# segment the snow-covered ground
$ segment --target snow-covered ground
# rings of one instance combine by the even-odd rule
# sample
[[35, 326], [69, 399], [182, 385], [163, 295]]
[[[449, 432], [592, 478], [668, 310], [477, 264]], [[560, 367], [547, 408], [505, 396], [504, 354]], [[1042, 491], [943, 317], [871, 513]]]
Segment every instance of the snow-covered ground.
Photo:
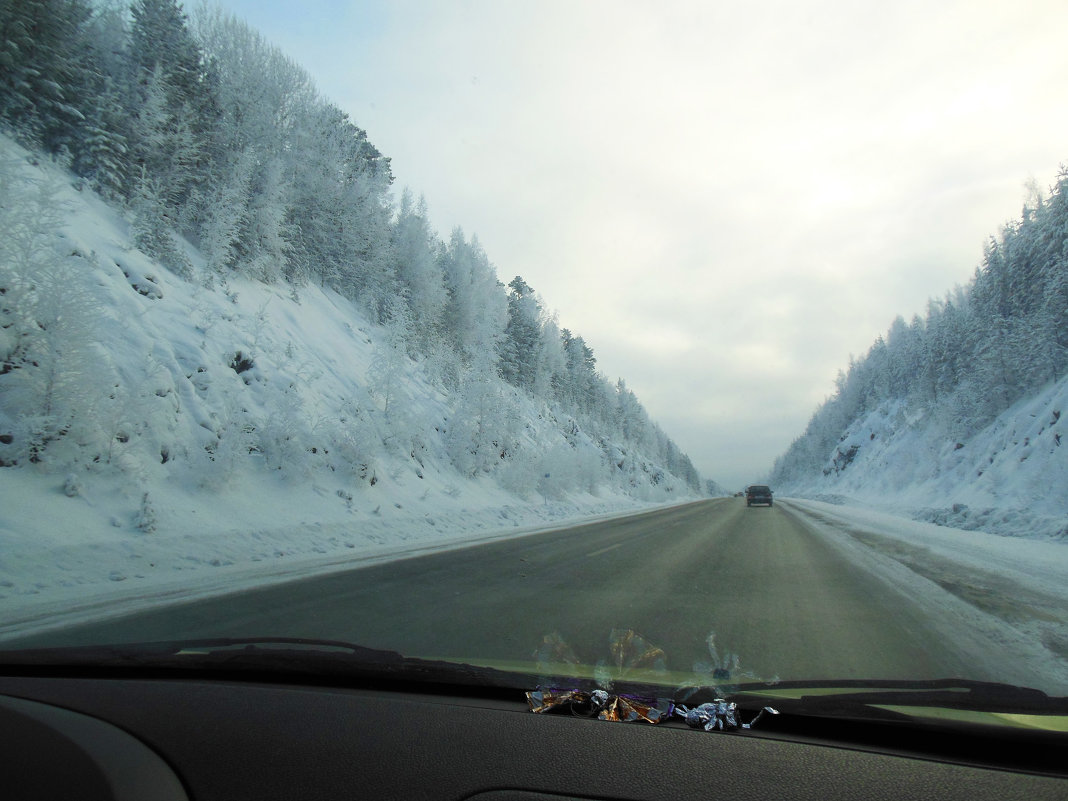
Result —
[[44, 480], [28, 471], [6, 470], [0, 488], [0, 639], [153, 606], [387, 560], [630, 513], [651, 506], [624, 496], [598, 497], [577, 495], [566, 500], [525, 503], [486, 480], [460, 488], [436, 486], [434, 481], [401, 483], [387, 477], [378, 492], [349, 500], [339, 498], [333, 489], [313, 483], [300, 486], [249, 480], [208, 495], [179, 487], [153, 487], [157, 527], [154, 533], [139, 532], [133, 521], [140, 512], [137, 499], [108, 481], [86, 480], [78, 497], [66, 497], [61, 479]]
[[793, 498], [786, 506], [798, 511], [848, 558], [920, 604], [929, 615], [928, 620], [939, 629], [941, 638], [1000, 680], [1063, 695], [1068, 693], [1068, 547], [1058, 541], [1012, 538], [986, 532], [962, 530], [913, 520], [856, 505], [843, 505]]
[[390, 346], [391, 332], [369, 323], [356, 305], [324, 287], [271, 285], [236, 276], [210, 275], [196, 250], [182, 242], [192, 274], [180, 277], [131, 246], [130, 220], [52, 166], [0, 136], [0, 213], [8, 248], [0, 247], [0, 281], [7, 315], [0, 330], [0, 357], [30, 342], [35, 366], [5, 370], [0, 383], [0, 636], [299, 575], [693, 499], [691, 490], [625, 445], [607, 442], [582, 430], [577, 422], [499, 381], [487, 381], [479, 420], [509, 434], [513, 455], [488, 471], [462, 473], [455, 465], [460, 415], [429, 360], [418, 363]]
[[873, 508], [947, 526], [994, 533], [1007, 537], [1055, 540], [1068, 544], [1068, 416], [1068, 375], [1007, 409], [985, 428], [963, 442], [949, 434], [947, 421], [911, 410], [901, 402], [886, 403], [849, 427], [829, 460], [824, 474], [778, 488], [791, 495]]

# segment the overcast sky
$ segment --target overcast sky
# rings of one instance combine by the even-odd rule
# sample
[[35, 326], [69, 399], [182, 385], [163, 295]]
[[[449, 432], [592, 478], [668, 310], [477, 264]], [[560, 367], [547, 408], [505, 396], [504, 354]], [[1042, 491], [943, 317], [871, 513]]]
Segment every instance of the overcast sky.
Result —
[[1020, 213], [1029, 179], [1046, 191], [1068, 157], [1068, 4], [1061, 0], [753, 2], [582, 0], [430, 0], [334, 2], [323, 0], [223, 0], [218, 4], [240, 16], [310, 72], [324, 95], [350, 114], [392, 163], [398, 186], [426, 196], [433, 225], [443, 237], [456, 225], [479, 238], [504, 283], [519, 274], [540, 293], [563, 325], [586, 339], [609, 378], [621, 377], [705, 476], [735, 489], [759, 478], [800, 433], [852, 354], [862, 356], [898, 313], [908, 319], [974, 273], [987, 238]]

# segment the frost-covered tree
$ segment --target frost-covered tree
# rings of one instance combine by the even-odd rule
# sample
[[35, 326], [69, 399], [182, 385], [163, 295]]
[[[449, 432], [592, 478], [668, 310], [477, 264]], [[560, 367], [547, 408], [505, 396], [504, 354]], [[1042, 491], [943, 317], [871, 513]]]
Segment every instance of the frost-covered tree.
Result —
[[907, 408], [910, 414], [896, 418], [896, 425], [907, 425], [905, 419], [926, 420], [930, 436], [950, 438], [960, 445], [1026, 394], [1063, 375], [1068, 366], [1068, 292], [1068, 210], [1065, 199], [1068, 176], [1063, 170], [1048, 199], [1031, 187], [1020, 219], [1006, 226], [986, 244], [982, 262], [968, 286], [957, 288], [940, 300], [930, 300], [925, 318], [914, 317], [908, 326], [899, 316], [893, 323], [885, 340], [879, 339], [864, 358], [854, 361], [839, 377], [834, 395], [817, 411], [805, 432], [777, 463], [772, 480], [785, 481], [839, 470], [833, 460], [842, 436], [861, 416], [879, 408]]
[[86, 45], [84, 30], [91, 15], [91, 8], [85, 0], [10, 0], [0, 4], [0, 119], [6, 120], [27, 141], [37, 144], [48, 152], [68, 156], [75, 148], [84, 118], [84, 110], [92, 101], [86, 94], [91, 82], [88, 66], [81, 57]]
[[384, 303], [395, 291], [392, 259], [389, 247], [391, 210], [388, 192], [392, 177], [388, 161], [367, 139], [366, 133], [351, 122], [346, 114], [330, 104], [322, 104], [307, 110], [304, 124], [295, 131], [295, 146], [302, 157], [292, 178], [293, 200], [287, 221], [296, 237], [293, 246], [294, 256], [302, 271], [319, 277], [320, 282], [361, 303], [375, 322], [383, 319]]
[[464, 382], [457, 394], [458, 400], [448, 422], [446, 441], [452, 463], [462, 473], [471, 477], [484, 473], [491, 473], [516, 453], [516, 433], [519, 417], [513, 396], [505, 390], [505, 386], [489, 363], [483, 362], [467, 372]]
[[475, 237], [468, 242], [460, 228], [455, 228], [440, 257], [448, 298], [444, 312], [445, 335], [454, 349], [467, 365], [478, 365], [480, 370], [496, 372], [496, 347], [507, 321], [507, 300], [493, 267]]
[[[1068, 252], [1062, 252], [1053, 262], [1045, 283], [1043, 294], [1043, 303], [1036, 311], [1035, 335], [1043, 352], [1046, 376], [1053, 381], [1058, 380], [1068, 372]], [[1068, 222], [1064, 227], [1068, 231]]]
[[389, 302], [387, 308], [389, 318], [384, 327], [384, 337], [376, 348], [368, 372], [368, 386], [373, 396], [379, 401], [381, 410], [387, 421], [399, 418], [403, 413], [407, 396], [404, 386], [405, 378], [410, 372], [411, 361], [407, 352], [412, 322], [402, 298], [394, 297]]
[[110, 366], [98, 343], [97, 330], [103, 311], [74, 261], [82, 258], [60, 252], [55, 234], [60, 218], [55, 187], [44, 183], [29, 183], [14, 163], [0, 164], [0, 229], [6, 231], [0, 242], [0, 428], [11, 438], [17, 460], [63, 466], [94, 457], [101, 405], [107, 402], [107, 388], [113, 384]]
[[33, 278], [51, 268], [57, 257], [53, 236], [62, 221], [55, 195], [55, 187], [23, 175], [24, 165], [14, 160], [2, 160], [0, 164], [0, 229], [5, 233], [0, 238], [0, 376], [6, 376], [29, 361], [28, 350], [30, 340], [38, 327], [33, 311], [38, 290]]
[[67, 163], [100, 190], [116, 198], [124, 191], [126, 148], [123, 120], [125, 116], [111, 52], [123, 46], [111, 35], [113, 30], [121, 32], [121, 21], [112, 18], [109, 10], [94, 10], [86, 0], [11, 0], [0, 4], [0, 117], [21, 140], [37, 147]]
[[557, 383], [565, 376], [567, 363], [560, 331], [555, 314], [545, 317], [540, 328], [535, 353], [535, 367], [533, 391], [535, 396], [547, 400], [554, 400]]
[[168, 212], [167, 202], [162, 199], [167, 191], [156, 181], [148, 178], [147, 174], [139, 181], [131, 202], [134, 218], [131, 232], [134, 246], [183, 278], [192, 278], [192, 266], [174, 232], [174, 219]]
[[391, 254], [394, 261], [394, 270], [401, 292], [407, 302], [417, 344], [424, 353], [430, 351], [432, 340], [439, 336], [447, 298], [443, 275], [435, 255], [439, 244], [430, 228], [425, 198], [420, 198], [418, 204], [413, 203], [411, 192], [406, 188], [402, 194], [397, 218], [392, 228]]
[[[592, 349], [549, 317], [531, 287], [518, 275], [506, 289], [478, 240], [456, 229], [445, 243], [432, 232], [425, 202], [406, 192], [394, 210], [390, 163], [349, 116], [319, 95], [307, 73], [240, 21], [205, 5], [190, 23], [179, 0], [134, 0], [129, 8], [80, 0], [11, 0], [0, 3], [0, 122], [25, 142], [69, 165], [91, 188], [124, 206], [135, 247], [184, 278], [193, 279], [195, 248], [206, 258], [205, 292], [233, 272], [269, 283], [314, 281], [353, 300], [385, 332], [364, 385], [331, 414], [321, 411], [314, 425], [302, 418], [301, 384], [252, 380], [231, 386], [218, 419], [200, 421], [188, 442], [175, 437], [181, 381], [155, 380], [183, 370], [146, 367], [144, 382], [112, 375], [93, 342], [93, 301], [61, 286], [72, 269], [93, 270], [92, 259], [68, 265], [25, 218], [7, 215], [0, 247], [0, 393], [0, 435], [15, 431], [37, 461], [97, 451], [101, 462], [126, 470], [189, 470], [199, 483], [222, 484], [251, 458], [297, 477], [319, 465], [372, 483], [384, 451], [409, 454], [418, 462], [432, 437], [465, 475], [493, 474], [502, 484], [555, 497], [573, 487], [594, 488], [609, 473], [605, 454], [626, 452], [627, 485], [669, 486], [665, 471], [688, 480], [688, 459], [651, 423], [635, 397], [598, 374]], [[407, 393], [414, 370], [451, 408], [441, 434], [408, 415]], [[544, 441], [520, 422], [527, 414], [561, 423]], [[242, 402], [245, 391], [257, 392], [256, 404]], [[74, 418], [88, 426], [74, 436]], [[10, 414], [33, 404], [34, 414]]]
[[590, 411], [595, 404], [599, 391], [599, 380], [596, 370], [596, 360], [593, 350], [586, 343], [582, 337], [573, 335], [569, 329], [565, 328], [561, 332], [561, 341], [566, 363], [564, 373], [557, 382], [557, 393], [572, 408], [578, 411]]
[[136, 190], [143, 198], [151, 196], [153, 202], [160, 206], [160, 215], [175, 227], [179, 226], [188, 213], [194, 190], [201, 181], [204, 142], [195, 131], [193, 113], [186, 105], [173, 109], [172, 93], [163, 70], [158, 65], [144, 81], [142, 97], [134, 120], [132, 158]]
[[625, 440], [640, 446], [645, 445], [650, 434], [650, 422], [646, 413], [634, 393], [627, 388], [624, 381], [621, 377], [617, 382], [616, 389], [616, 402], [615, 413], [617, 429]]
[[240, 270], [249, 253], [250, 210], [252, 182], [257, 160], [256, 151], [250, 147], [243, 152], [234, 154], [219, 164], [219, 173], [209, 191], [209, 197], [200, 234], [200, 242], [208, 267], [216, 274], [222, 275], [232, 270]]
[[216, 270], [233, 269], [269, 282], [283, 276], [300, 286], [315, 272], [323, 273], [323, 264], [338, 265], [341, 256], [314, 247], [312, 230], [302, 231], [294, 215], [294, 204], [301, 203], [306, 184], [314, 184], [318, 154], [315, 142], [298, 141], [298, 130], [319, 104], [311, 79], [306, 72], [237, 18], [210, 7], [202, 7], [195, 17], [193, 27], [214, 70], [219, 112], [213, 143], [213, 167], [208, 188], [202, 243], [210, 263]]
[[508, 285], [507, 323], [498, 345], [499, 359], [499, 371], [502, 377], [512, 385], [530, 391], [534, 389], [537, 367], [537, 357], [540, 341], [542, 311], [533, 290], [520, 276], [516, 276]]
[[135, 0], [132, 6], [128, 48], [134, 91], [131, 97], [133, 125], [131, 148], [131, 171], [136, 181], [152, 181], [159, 187], [158, 201], [164, 205], [167, 217], [192, 232], [199, 221], [219, 113], [216, 92], [216, 77], [206, 62], [198, 44], [189, 29], [184, 9], [176, 0]]
[[104, 75], [100, 80], [96, 95], [97, 101], [85, 115], [81, 137], [74, 149], [72, 168], [76, 173], [88, 179], [91, 186], [107, 199], [122, 200], [129, 190], [128, 140], [125, 134], [124, 110], [119, 91], [114, 81]]
[[77, 174], [87, 179], [92, 187], [110, 200], [120, 202], [130, 196], [132, 174], [130, 166], [132, 131], [130, 110], [132, 93], [131, 69], [126, 50], [127, 30], [124, 11], [115, 5], [95, 7], [92, 16], [80, 29], [80, 43], [76, 51], [84, 71], [85, 79], [79, 93], [79, 108], [83, 116], [78, 133], [71, 147], [71, 168]]

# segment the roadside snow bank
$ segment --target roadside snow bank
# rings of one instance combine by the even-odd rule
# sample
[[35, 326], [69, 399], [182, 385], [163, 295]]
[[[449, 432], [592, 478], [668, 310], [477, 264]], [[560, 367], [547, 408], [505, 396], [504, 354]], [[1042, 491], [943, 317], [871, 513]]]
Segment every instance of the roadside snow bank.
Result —
[[[942, 636], [949, 642], [955, 642], [1005, 681], [1061, 694], [1068, 693], [1068, 549], [1060, 542], [1010, 538], [979, 531], [968, 531], [910, 520], [872, 509], [791, 498], [785, 506], [802, 514], [856, 563], [931, 610], [931, 619], [944, 621]], [[975, 642], [986, 643], [976, 651]]]
[[624, 496], [576, 495], [566, 500], [524, 503], [487, 480], [455, 486], [443, 484], [430, 475], [425, 481], [388, 477], [353, 496], [321, 483], [302, 485], [247, 477], [238, 484], [210, 494], [164, 485], [153, 486], [149, 501], [155, 529], [148, 533], [138, 526], [146, 513], [142, 498], [112, 481], [89, 475], [80, 480], [78, 493], [68, 498], [63, 479], [44, 480], [30, 471], [6, 469], [0, 489], [0, 639], [208, 595], [225, 593], [320, 572], [348, 569], [377, 562], [627, 514], [656, 506]]

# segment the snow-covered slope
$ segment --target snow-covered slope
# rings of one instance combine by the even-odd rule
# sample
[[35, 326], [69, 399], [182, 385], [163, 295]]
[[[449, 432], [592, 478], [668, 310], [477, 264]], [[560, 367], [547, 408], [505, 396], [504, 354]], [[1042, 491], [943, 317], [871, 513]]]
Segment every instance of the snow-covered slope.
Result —
[[825, 463], [822, 474], [778, 488], [786, 493], [826, 499], [851, 498], [870, 506], [957, 528], [980, 529], [1010, 536], [1068, 539], [1068, 417], [1068, 376], [1012, 406], [964, 443], [945, 433], [949, 426], [937, 414], [913, 412], [902, 402], [885, 403], [850, 426]]
[[1023, 207], [1020, 219], [1004, 225], [985, 245], [983, 259], [969, 283], [928, 302], [926, 316], [897, 317], [861, 359], [855, 359], [836, 377], [836, 392], [816, 410], [805, 431], [776, 461], [770, 477], [780, 490], [827, 497], [852, 496], [866, 503], [945, 525], [984, 530], [1004, 535], [1068, 540], [1068, 450], [1062, 418], [1068, 396], [1068, 174], [1063, 171], [1047, 196], [1035, 193]]
[[688, 487], [628, 445], [589, 435], [577, 421], [495, 379], [485, 384], [480, 413], [510, 433], [511, 451], [493, 470], [462, 474], [454, 465], [457, 430], [469, 423], [426, 362], [417, 363], [391, 345], [390, 332], [372, 325], [349, 300], [317, 286], [292, 287], [210, 275], [196, 250], [182, 242], [193, 268], [191, 280], [172, 273], [132, 247], [128, 220], [53, 165], [41, 163], [5, 138], [0, 141], [6, 184], [0, 206], [11, 242], [45, 227], [58, 212], [59, 233], [51, 232], [43, 250], [9, 248], [0, 278], [4, 304], [3, 353], [31, 347], [34, 355], [0, 376], [0, 592], [6, 623], [106, 596], [136, 601], [263, 580], [266, 576], [505, 533], [692, 498]]

